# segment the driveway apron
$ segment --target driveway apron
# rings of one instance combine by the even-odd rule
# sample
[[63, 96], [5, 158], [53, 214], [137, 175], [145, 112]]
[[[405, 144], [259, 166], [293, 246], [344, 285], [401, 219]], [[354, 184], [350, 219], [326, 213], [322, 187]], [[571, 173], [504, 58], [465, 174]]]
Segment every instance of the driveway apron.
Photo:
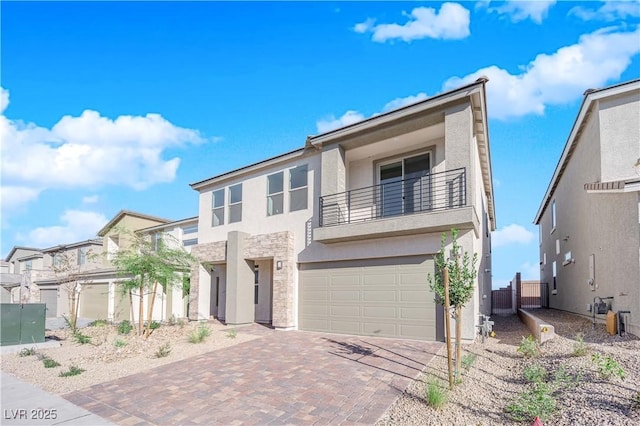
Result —
[[258, 325], [238, 331], [262, 334], [260, 338], [71, 393], [64, 396], [68, 400], [104, 418], [121, 425], [154, 424], [162, 425], [185, 424], [263, 425], [268, 424], [371, 424], [376, 422], [409, 384], [429, 362], [441, 347], [440, 343], [295, 331], [285, 332], [260, 329]]

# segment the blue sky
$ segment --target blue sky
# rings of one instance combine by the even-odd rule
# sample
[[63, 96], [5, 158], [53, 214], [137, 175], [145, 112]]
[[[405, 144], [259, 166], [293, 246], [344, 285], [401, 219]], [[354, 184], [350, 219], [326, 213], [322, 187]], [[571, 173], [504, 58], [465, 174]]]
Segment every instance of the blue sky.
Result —
[[488, 108], [498, 229], [494, 234], [493, 286], [507, 283], [518, 270], [527, 278], [538, 278], [538, 232], [532, 222], [577, 113], [585, 90], [640, 77], [640, 2], [611, 2], [327, 2], [192, 2], [95, 2], [1, 2], [1, 96], [0, 137], [2, 144], [2, 256], [15, 245], [46, 247], [90, 238], [122, 208], [176, 220], [197, 215], [197, 194], [187, 184], [304, 146], [306, 137], [467, 83], [482, 75], [488, 76]]

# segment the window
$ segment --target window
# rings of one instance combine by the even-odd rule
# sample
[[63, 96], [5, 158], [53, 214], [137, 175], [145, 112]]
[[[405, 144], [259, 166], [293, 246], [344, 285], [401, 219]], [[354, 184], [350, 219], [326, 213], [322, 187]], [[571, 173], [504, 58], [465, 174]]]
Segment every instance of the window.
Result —
[[259, 267], [256, 263], [254, 266], [254, 304], [258, 304], [259, 300]]
[[290, 212], [294, 211], [307, 209], [308, 205], [308, 180], [307, 165], [303, 165], [290, 169]]
[[162, 233], [156, 233], [152, 235], [152, 247], [153, 251], [157, 251], [160, 249], [162, 242]]
[[553, 282], [553, 289], [554, 291], [557, 290], [557, 284], [556, 280], [557, 272], [557, 267], [556, 262], [555, 260], [552, 264]]
[[283, 213], [283, 172], [280, 172], [267, 176], [267, 215], [270, 216]]
[[559, 255], [560, 253], [560, 243], [559, 239], [556, 239], [556, 255]]
[[[384, 217], [423, 211], [431, 209], [430, 164], [430, 153], [425, 153], [416, 156], [393, 160], [378, 165], [378, 182], [380, 186], [379, 203], [379, 214]], [[452, 181], [446, 195], [448, 207], [455, 207], [459, 203], [460, 189]]]
[[183, 246], [190, 246], [198, 244], [198, 239], [196, 238], [192, 238], [194, 239], [187, 239], [183, 240]]
[[27, 260], [25, 263], [25, 271], [29, 271], [32, 270], [32, 260]]
[[61, 267], [62, 263], [61, 253], [55, 253], [53, 257], [53, 267], [57, 268]]
[[223, 225], [224, 223], [224, 189], [225, 188], [212, 192], [212, 227]]
[[553, 232], [555, 230], [556, 226], [556, 207], [555, 200], [552, 201], [551, 210], [551, 232]]
[[229, 187], [229, 223], [238, 222], [242, 220], [242, 184], [239, 184]]
[[87, 247], [79, 247], [77, 253], [77, 261], [78, 265], [82, 265], [86, 264]]
[[192, 225], [188, 226], [185, 226], [183, 229], [183, 234], [186, 234], [197, 233], [198, 229], [198, 225]]
[[564, 259], [563, 266], [565, 266], [573, 262], [572, 254], [571, 251], [569, 251], [565, 253]]
[[546, 251], [545, 253], [544, 251], [543, 256], [543, 265], [546, 265], [547, 263]]

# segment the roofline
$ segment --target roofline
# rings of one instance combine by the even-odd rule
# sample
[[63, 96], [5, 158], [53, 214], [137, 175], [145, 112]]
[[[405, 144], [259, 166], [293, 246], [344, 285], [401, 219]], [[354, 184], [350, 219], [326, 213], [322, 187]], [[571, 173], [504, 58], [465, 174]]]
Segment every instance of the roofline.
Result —
[[564, 169], [570, 158], [573, 148], [577, 143], [576, 138], [579, 134], [590, 109], [594, 101], [640, 89], [640, 79], [635, 79], [629, 81], [620, 83], [599, 89], [585, 91], [583, 100], [578, 114], [575, 120], [561, 156], [555, 168], [554, 173], [539, 207], [538, 211], [534, 219], [533, 224], [538, 225], [542, 216], [552, 197], [558, 182], [563, 173]]
[[255, 163], [221, 174], [190, 184], [191, 188], [195, 190], [198, 190], [204, 187], [215, 183], [220, 180], [235, 177], [239, 175], [260, 169], [279, 162], [291, 159], [304, 154], [307, 149], [303, 147], [292, 151], [269, 158], [256, 163]]
[[43, 257], [43, 253], [32, 253], [30, 254], [16, 259], [17, 261], [21, 261], [30, 259], [41, 258]]
[[55, 251], [59, 251], [65, 249], [77, 247], [90, 244], [98, 244], [102, 245], [103, 243], [102, 238], [93, 238], [95, 239], [90, 239], [78, 242], [71, 243], [67, 244], [62, 244], [50, 247], [42, 250], [43, 253], [46, 253]]
[[433, 108], [448, 102], [461, 98], [469, 96], [468, 90], [476, 86], [483, 86], [489, 80], [485, 77], [481, 77], [472, 83], [441, 93], [420, 101], [386, 112], [368, 118], [354, 123], [316, 135], [307, 137], [307, 143], [316, 146], [330, 142], [335, 139], [368, 129], [383, 122], [394, 121], [399, 116], [403, 116], [408, 113], [416, 113]]
[[170, 220], [141, 213], [129, 210], [123, 209], [118, 212], [97, 234], [98, 236], [103, 237], [113, 226], [120, 218], [126, 215], [157, 221], [164, 223], [172, 222]]
[[175, 221], [164, 224], [151, 226], [152, 227], [143, 228], [136, 231], [137, 232], [143, 233], [147, 232], [161, 229], [172, 226], [177, 226], [194, 221], [197, 223], [199, 218], [198, 216], [193, 216], [195, 217], [192, 217]]
[[11, 257], [18, 249], [27, 250], [39, 252], [43, 251], [41, 249], [37, 248], [22, 246], [14, 246], [5, 258], [4, 260], [8, 262]]

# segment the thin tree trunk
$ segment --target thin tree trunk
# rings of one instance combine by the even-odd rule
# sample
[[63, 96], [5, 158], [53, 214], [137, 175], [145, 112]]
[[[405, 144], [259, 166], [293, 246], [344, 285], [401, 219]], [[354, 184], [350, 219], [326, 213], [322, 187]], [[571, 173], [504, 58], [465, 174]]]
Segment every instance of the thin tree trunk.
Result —
[[135, 323], [135, 313], [134, 309], [133, 298], [132, 289], [129, 289], [128, 292], [129, 296], [130, 308], [130, 318], [133, 323]]
[[150, 303], [148, 307], [148, 313], [147, 318], [148, 316], [147, 326], [145, 332], [145, 338], [148, 338], [150, 334], [153, 314], [153, 310], [158, 284], [157, 280], [154, 284], [153, 291], [151, 295], [151, 299]]
[[144, 306], [144, 302], [143, 298], [144, 294], [144, 286], [142, 283], [139, 288], [139, 293], [140, 291], [139, 298], [140, 296], [139, 303], [138, 328], [138, 335], [142, 335], [143, 333], [143, 328]]
[[448, 375], [449, 385], [449, 389], [452, 390], [453, 388], [453, 364], [452, 359], [451, 336], [450, 311], [449, 283], [449, 275], [448, 270], [446, 267], [443, 272], [444, 289], [445, 301], [444, 299], [445, 319], [445, 329], [446, 337], [445, 335], [447, 350]]
[[460, 374], [461, 362], [461, 339], [462, 327], [461, 312], [462, 308], [458, 306], [455, 307], [456, 325], [456, 379], [458, 379]]
[[[78, 291], [77, 296], [74, 296], [74, 300], [73, 313], [72, 311], [73, 318], [72, 322], [74, 331], [77, 327], [77, 323], [79, 307], [80, 295], [82, 294]], [[74, 290], [74, 295], [75, 293], [75, 288]]]

